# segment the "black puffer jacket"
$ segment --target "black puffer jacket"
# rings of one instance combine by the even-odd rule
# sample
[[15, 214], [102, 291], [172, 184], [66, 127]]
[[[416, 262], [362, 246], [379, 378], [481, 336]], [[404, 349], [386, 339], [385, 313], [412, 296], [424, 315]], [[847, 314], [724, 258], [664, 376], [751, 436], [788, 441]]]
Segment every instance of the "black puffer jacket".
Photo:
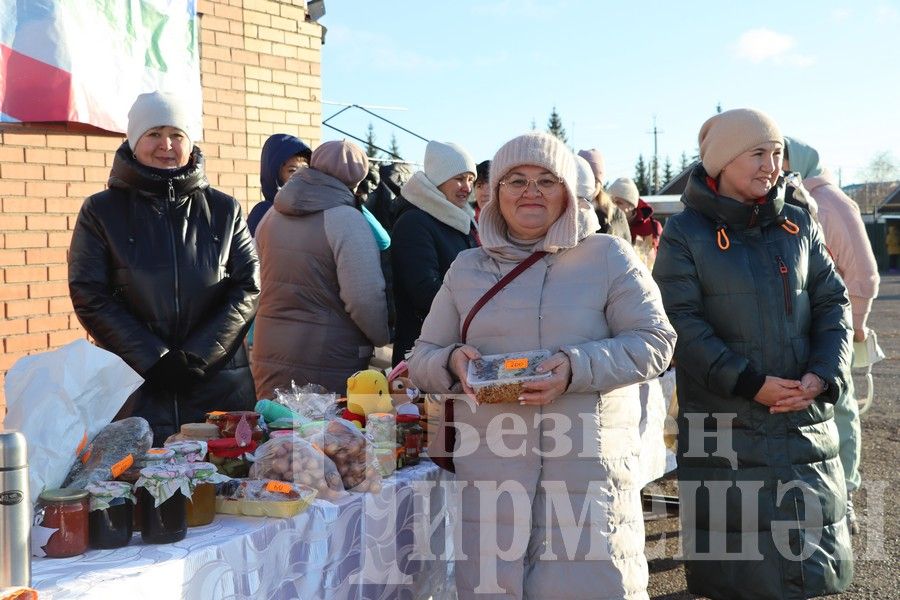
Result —
[[138, 164], [126, 142], [115, 155], [107, 190], [86, 198], [75, 225], [69, 255], [69, 289], [77, 318], [98, 345], [120, 356], [142, 376], [169, 350], [181, 349], [206, 374], [200, 382], [181, 393], [170, 392], [148, 381], [131, 396], [119, 416], [139, 415], [150, 421], [157, 445], [184, 423], [205, 420], [205, 411], [251, 409], [256, 397], [242, 340], [256, 311], [259, 291], [259, 264], [252, 241], [236, 200], [209, 187], [200, 150], [195, 147], [189, 165], [171, 173]]
[[391, 364], [396, 365], [413, 346], [420, 333], [425, 318], [451, 264], [461, 251], [478, 246], [473, 235], [467, 235], [441, 222], [423, 210], [400, 198], [402, 210], [393, 228], [391, 254], [394, 298], [396, 309], [396, 330]]
[[[746, 205], [715, 193], [701, 165], [695, 168], [682, 198], [686, 210], [668, 219], [653, 272], [661, 291], [666, 311], [678, 335], [675, 353], [679, 407], [678, 471], [689, 591], [716, 599], [798, 599], [842, 591], [848, 587], [853, 575], [853, 561], [845, 518], [846, 496], [832, 405], [846, 385], [850, 358], [849, 299], [817, 229], [803, 209], [785, 205], [783, 179], [761, 204]], [[829, 389], [805, 411], [771, 415], [766, 406], [737, 395], [738, 378], [746, 371], [792, 379], [811, 371], [826, 380]], [[727, 413], [717, 423], [707, 416], [711, 413]], [[735, 555], [742, 548], [749, 552], [743, 560]]]

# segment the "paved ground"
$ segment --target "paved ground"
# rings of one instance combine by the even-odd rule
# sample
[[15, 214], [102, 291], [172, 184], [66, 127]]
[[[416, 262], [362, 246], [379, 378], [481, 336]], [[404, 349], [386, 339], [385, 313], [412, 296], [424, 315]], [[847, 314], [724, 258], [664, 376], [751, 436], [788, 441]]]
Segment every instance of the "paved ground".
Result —
[[[900, 459], [900, 276], [883, 276], [879, 297], [875, 302], [869, 325], [878, 333], [879, 341], [888, 357], [873, 368], [876, 392], [873, 408], [862, 418], [863, 451], [861, 472], [863, 480], [862, 487], [854, 499], [863, 524], [863, 532], [852, 540], [856, 561], [856, 573], [853, 585], [840, 599], [900, 599], [900, 515], [898, 463]], [[650, 573], [650, 598], [662, 600], [675, 600], [698, 598], [687, 592], [682, 565], [674, 558], [678, 553], [678, 521], [677, 517], [648, 522], [646, 539]], [[674, 482], [663, 482], [659, 488], [673, 493], [675, 487]]]

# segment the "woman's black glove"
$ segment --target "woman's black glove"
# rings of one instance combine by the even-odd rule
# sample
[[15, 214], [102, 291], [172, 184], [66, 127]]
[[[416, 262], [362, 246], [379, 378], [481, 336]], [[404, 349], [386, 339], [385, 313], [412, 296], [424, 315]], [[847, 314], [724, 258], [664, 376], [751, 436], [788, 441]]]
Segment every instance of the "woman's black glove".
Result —
[[160, 387], [175, 390], [187, 388], [204, 376], [203, 370], [190, 364], [185, 353], [180, 350], [171, 350], [164, 355], [145, 373], [145, 379]]

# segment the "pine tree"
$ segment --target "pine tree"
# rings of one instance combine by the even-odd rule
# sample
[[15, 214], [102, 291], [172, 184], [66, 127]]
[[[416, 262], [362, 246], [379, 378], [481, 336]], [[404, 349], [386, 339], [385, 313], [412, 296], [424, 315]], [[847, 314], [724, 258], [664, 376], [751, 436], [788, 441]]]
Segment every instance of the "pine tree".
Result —
[[389, 148], [392, 158], [399, 159], [401, 158], [400, 150], [399, 149], [395, 134], [392, 133], [391, 139], [391, 143]]
[[690, 166], [691, 162], [688, 157], [684, 150], [681, 155], [680, 164], [680, 168], [682, 172]]
[[560, 139], [563, 143], [567, 143], [567, 139], [565, 130], [562, 124], [562, 121], [557, 111], [555, 106], [554, 106], [548, 121], [547, 132]]
[[635, 168], [635, 176], [634, 181], [640, 195], [646, 195], [649, 193], [650, 185], [647, 167], [642, 154], [640, 154]]
[[670, 182], [674, 176], [672, 170], [672, 165], [669, 157], [667, 156], [665, 161], [664, 166], [662, 177], [662, 186], [664, 186]]
[[380, 154], [376, 147], [375, 143], [375, 139], [374, 128], [371, 122], [370, 122], [367, 129], [366, 142], [366, 153], [369, 159], [379, 158]]
[[536, 122], [534, 118], [532, 118], [531, 125], [531, 130], [533, 131], [537, 129]]

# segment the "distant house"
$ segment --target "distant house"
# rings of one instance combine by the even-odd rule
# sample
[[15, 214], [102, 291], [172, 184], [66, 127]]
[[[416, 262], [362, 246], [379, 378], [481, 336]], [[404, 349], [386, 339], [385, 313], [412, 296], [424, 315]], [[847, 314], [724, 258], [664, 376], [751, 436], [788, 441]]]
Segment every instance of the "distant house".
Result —
[[700, 161], [695, 161], [686, 167], [683, 171], [673, 178], [659, 190], [658, 194], [661, 196], [666, 195], [674, 195], [679, 196], [683, 193], [692, 170]]
[[883, 202], [878, 209], [878, 213], [885, 216], [887, 218], [900, 218], [900, 185], [897, 185], [885, 198]]

